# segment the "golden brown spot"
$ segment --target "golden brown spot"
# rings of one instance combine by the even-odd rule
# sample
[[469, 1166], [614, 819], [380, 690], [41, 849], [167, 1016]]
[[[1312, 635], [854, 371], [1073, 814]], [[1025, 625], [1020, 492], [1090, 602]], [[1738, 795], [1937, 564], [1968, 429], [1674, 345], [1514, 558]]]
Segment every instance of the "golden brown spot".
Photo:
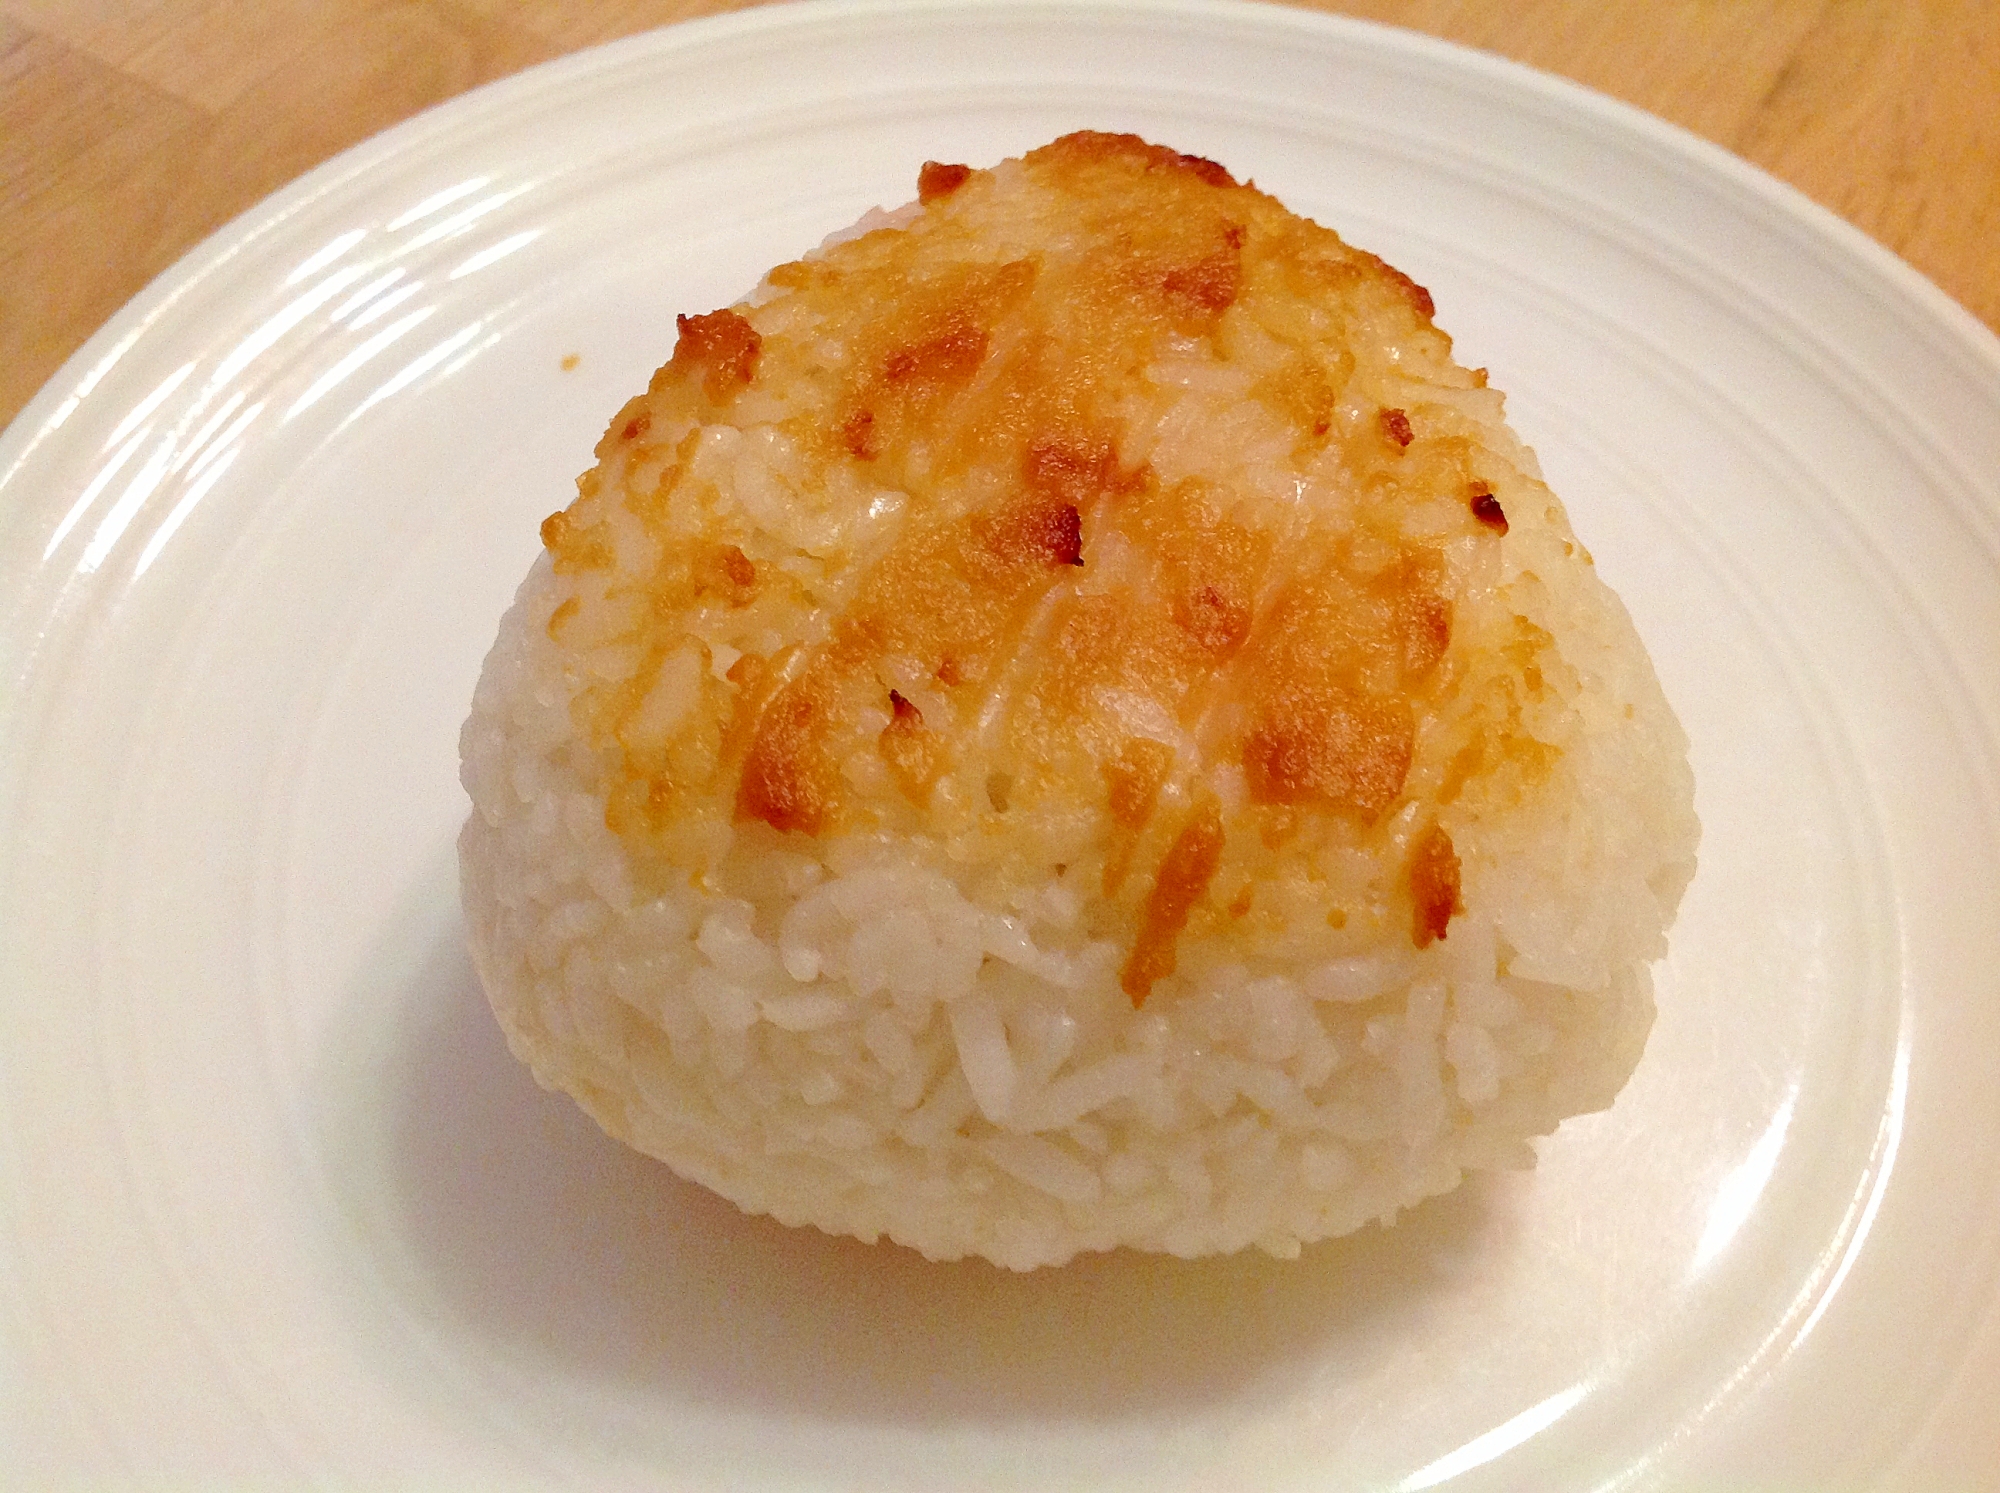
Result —
[[937, 735], [925, 727], [920, 709], [897, 691], [890, 690], [892, 718], [880, 734], [878, 746], [903, 792], [921, 806], [927, 799], [941, 761], [943, 744]]
[[608, 567], [614, 558], [609, 544], [596, 526], [586, 528], [578, 525], [570, 513], [566, 509], [552, 514], [543, 521], [540, 530], [542, 543], [552, 556], [554, 570], [558, 574], [570, 574], [585, 570]]
[[918, 180], [919, 201], [925, 205], [954, 193], [972, 175], [972, 168], [966, 165], [925, 161], [920, 169]]
[[1175, 596], [1173, 604], [1174, 622], [1204, 651], [1222, 657], [1232, 654], [1248, 635], [1252, 610], [1246, 598], [1232, 594], [1213, 582], [1202, 584]]
[[1219, 867], [1224, 840], [1219, 804], [1212, 796], [1199, 804], [1165, 855], [1144, 908], [1136, 942], [1120, 973], [1120, 984], [1136, 1008], [1142, 1006], [1153, 985], [1176, 970], [1176, 943], [1196, 904], [1203, 898]]
[[[1064, 595], [1054, 602], [1038, 645], [1040, 667], [1036, 678], [1028, 682], [1018, 718], [1031, 734], [1016, 737], [1018, 750], [1040, 756], [1039, 740], [1057, 748], [1066, 737], [1087, 752], [1074, 760], [1095, 777], [1110, 746], [1123, 740], [1130, 728], [1104, 712], [1106, 691], [1134, 690], [1157, 700], [1164, 690], [1178, 690], [1175, 677], [1192, 651], [1177, 644], [1166, 618], [1138, 605], [1122, 587], [1112, 592]], [[1102, 723], [1093, 743], [1077, 739], [1076, 730], [1087, 723]]]
[[938, 385], [968, 381], [987, 356], [990, 334], [963, 311], [954, 310], [942, 318], [942, 325], [924, 337], [891, 350], [882, 361], [883, 378], [892, 385], [913, 380]]
[[580, 363], [580, 354], [570, 353], [563, 356], [560, 361], [560, 366], [564, 372], [573, 371]]
[[1375, 256], [1364, 251], [1355, 251], [1357, 259], [1374, 267], [1421, 318], [1428, 320], [1435, 315], [1435, 304], [1428, 290], [1405, 273]]
[[1230, 173], [1218, 163], [1209, 159], [1187, 154], [1178, 154], [1175, 164], [1197, 177], [1208, 185], [1216, 187], [1232, 187], [1237, 185]]
[[1142, 829], [1153, 813], [1160, 791], [1174, 762], [1174, 752], [1167, 744], [1150, 738], [1132, 738], [1125, 742], [1117, 757], [1105, 763], [1103, 770], [1108, 786], [1108, 803], [1114, 823], [1133, 832]]
[[863, 407], [855, 410], [842, 424], [843, 442], [850, 454], [861, 460], [872, 461], [880, 454], [880, 439], [875, 427], [875, 416], [873, 410]]
[[721, 545], [706, 549], [696, 570], [695, 581], [697, 596], [718, 597], [733, 609], [749, 605], [757, 595], [757, 567], [737, 545]]
[[1129, 473], [1121, 471], [1116, 448], [1109, 440], [1057, 436], [1031, 441], [1024, 454], [1023, 479], [1031, 492], [1081, 508], [1105, 495], [1131, 493], [1143, 488], [1148, 471], [1143, 467]]
[[1419, 837], [1410, 857], [1409, 875], [1413, 906], [1412, 938], [1415, 946], [1421, 949], [1446, 936], [1448, 922], [1453, 915], [1464, 911], [1461, 892], [1461, 863], [1447, 831], [1434, 824]]
[[824, 261], [813, 262], [793, 261], [775, 267], [768, 272], [766, 278], [774, 288], [789, 289], [807, 289], [819, 281], [831, 284], [839, 279], [839, 271]]
[[1045, 502], [1031, 498], [994, 514], [981, 516], [974, 524], [987, 552], [1007, 566], [1036, 562], [1048, 565], [1081, 565], [1081, 518], [1074, 504]]
[[1284, 366], [1259, 379], [1251, 392], [1288, 418], [1307, 438], [1316, 441], [1329, 434], [1338, 405], [1340, 390], [1352, 374], [1352, 355], [1341, 349], [1346, 366], [1337, 366], [1333, 372], [1315, 358], [1300, 356], [1289, 360]]
[[1020, 303], [1031, 291], [1038, 270], [1034, 261], [1024, 260], [997, 266], [965, 266], [917, 286], [880, 287], [876, 312], [854, 346], [845, 399], [829, 421], [848, 453], [865, 461], [903, 453], [908, 446], [922, 447], [945, 432], [962, 432], [962, 422], [949, 413], [954, 401], [962, 399], [990, 355], [991, 327]]
[[1184, 482], [1133, 505], [1128, 532], [1156, 549], [1161, 562], [1161, 587], [1168, 602], [1168, 615], [1179, 638], [1194, 646], [1195, 656], [1184, 659], [1180, 667], [1202, 669], [1234, 656], [1252, 631], [1254, 598], [1269, 558], [1271, 537], [1216, 517], [1220, 496], [1201, 483]]
[[[1553, 635], [1524, 617], [1514, 619], [1514, 636], [1504, 646], [1505, 655], [1522, 673], [1533, 692], [1539, 694], [1542, 688], [1542, 677], [1536, 660], [1554, 643]], [[1533, 670], [1533, 678], [1528, 678], [1529, 670]]]
[[835, 802], [835, 772], [825, 753], [826, 705], [817, 682], [808, 676], [785, 686], [762, 712], [744, 763], [736, 804], [737, 820], [761, 820], [781, 831], [798, 831], [814, 837], [828, 824]]
[[642, 410], [627, 421], [620, 433], [620, 439], [627, 442], [635, 440], [646, 433], [650, 429], [651, 421], [650, 411]]
[[722, 735], [720, 755], [724, 761], [739, 762], [747, 757], [758, 730], [765, 706], [781, 673], [789, 651], [783, 651], [771, 660], [755, 653], [745, 653], [730, 666], [723, 677], [736, 689]]
[[1486, 734], [1482, 732], [1475, 735], [1455, 753], [1448, 764], [1437, 794], [1437, 803], [1450, 804], [1461, 795], [1465, 787], [1483, 766], [1486, 754]]
[[1386, 407], [1380, 411], [1379, 422], [1384, 435], [1400, 449], [1408, 448], [1414, 437], [1412, 428], [1406, 413], [1402, 409]]
[[937, 660], [936, 667], [958, 682], [978, 683], [1060, 568], [1080, 557], [1081, 523], [1062, 503], [1026, 492], [997, 510], [923, 526], [906, 535], [877, 564], [845, 611], [834, 622], [835, 651], [843, 670], [877, 672], [881, 660], [891, 656]]
[[662, 777], [632, 772], [621, 778], [611, 787], [606, 799], [605, 826], [616, 835], [647, 838], [658, 835], [672, 823], [676, 796], [669, 781]]
[[635, 484], [627, 484], [624, 496], [626, 509], [657, 530], [670, 524], [671, 498], [683, 475], [683, 468], [677, 464], [669, 464], [661, 469], [656, 481], [650, 490], [639, 489]]
[[580, 600], [573, 595], [557, 605], [552, 612], [546, 627], [547, 634], [553, 640], [559, 641], [559, 631], [580, 610]]
[[1164, 296], [1177, 320], [1196, 325], [1208, 323], [1235, 302], [1240, 291], [1242, 278], [1241, 248], [1245, 230], [1231, 223], [1225, 227], [1220, 244], [1197, 260], [1168, 268], [1160, 285]]
[[1334, 685], [1301, 680], [1266, 702], [1255, 715], [1242, 755], [1251, 799], [1260, 804], [1323, 804], [1375, 820], [1395, 801], [1407, 776], [1413, 752], [1414, 728], [1408, 706], [1399, 700], [1373, 699]]
[[1254, 897], [1254, 883], [1247, 883], [1229, 904], [1227, 910], [1230, 917], [1239, 920], [1248, 915], [1253, 905]]
[[1469, 500], [1472, 513], [1479, 522], [1503, 537], [1508, 531], [1508, 522], [1501, 505], [1488, 485], [1482, 481], [1475, 481], [1470, 485]]
[[703, 392], [711, 402], [721, 403], [752, 381], [763, 341], [750, 322], [734, 310], [724, 309], [702, 315], [677, 317], [678, 340], [669, 366], [687, 372], [701, 369]]
[[1185, 171], [1211, 187], [1232, 187], [1236, 184], [1228, 171], [1213, 160], [1180, 153], [1146, 141], [1137, 135], [1078, 130], [1026, 155], [1025, 162], [1051, 161], [1081, 164], [1126, 161], [1154, 170]]
[[[586, 688], [571, 703], [572, 719], [587, 731], [606, 736], [618, 737], [620, 724], [638, 707], [646, 694], [647, 683], [643, 669], [620, 679], [600, 681]], [[628, 752], [627, 768], [634, 767]]]
[[1064, 505], [1055, 511], [1049, 536], [1049, 555], [1052, 561], [1078, 566], [1083, 564], [1081, 551], [1082, 545], [1081, 520], [1079, 513], [1073, 506]]
[[949, 687], [965, 682], [961, 671], [959, 661], [948, 653], [941, 658], [933, 676], [941, 683]]
[[1374, 582], [1376, 591], [1388, 593], [1406, 678], [1417, 678], [1436, 666], [1448, 649], [1451, 633], [1452, 604], [1438, 590], [1442, 569], [1442, 559], [1433, 551], [1422, 551], [1409, 556]]

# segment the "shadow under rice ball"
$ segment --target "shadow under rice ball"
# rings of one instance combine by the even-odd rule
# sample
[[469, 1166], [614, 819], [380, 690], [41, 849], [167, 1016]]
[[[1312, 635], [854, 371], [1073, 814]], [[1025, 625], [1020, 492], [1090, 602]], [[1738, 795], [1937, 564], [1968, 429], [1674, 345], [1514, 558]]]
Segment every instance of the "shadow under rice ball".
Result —
[[1529, 1139], [1611, 1101], [1637, 1062], [1653, 1013], [1649, 971], [1695, 861], [1688, 749], [1625, 611], [1599, 578], [1481, 371], [1458, 367], [1421, 286], [1208, 162], [1126, 137], [1079, 133], [989, 170], [926, 164], [918, 200], [775, 270], [739, 307], [682, 318], [671, 361], [616, 415], [499, 630], [461, 740], [472, 813], [459, 844], [476, 965], [514, 1052], [617, 1136], [753, 1212], [1023, 1270], [1120, 1245], [1192, 1256], [1255, 1245], [1283, 1256], [1455, 1186], [1466, 1169], [1530, 1166]]

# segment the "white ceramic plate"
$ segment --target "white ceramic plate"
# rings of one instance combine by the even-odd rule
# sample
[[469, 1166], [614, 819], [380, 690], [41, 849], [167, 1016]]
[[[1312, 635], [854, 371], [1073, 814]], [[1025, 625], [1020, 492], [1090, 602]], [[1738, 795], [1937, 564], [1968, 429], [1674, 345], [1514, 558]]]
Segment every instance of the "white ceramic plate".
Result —
[[[1976, 1487], [2000, 1478], [2000, 1144], [2000, 343], [1903, 265], [1782, 187], [1659, 123], [1543, 77], [1410, 36], [1273, 9], [1098, 4], [853, 4], [754, 12], [580, 55], [458, 100], [339, 158], [220, 233], [112, 320], [0, 441], [0, 1481], [10, 1486], [596, 1486], [658, 1489]], [[671, 349], [674, 313], [714, 308], [870, 206], [906, 200], [924, 158], [989, 162], [1078, 126], [1131, 129], [1220, 160], [1426, 282], [1466, 361], [1486, 365], [1647, 640], [1694, 740], [1704, 858], [1659, 976], [1661, 1016], [1640, 1072], [1612, 1112], [1565, 1126], [1533, 1175], [1483, 1183], [1293, 1263], [1102, 1257], [1022, 1279], [751, 1221], [613, 1145], [508, 1059], [468, 971], [455, 902], [455, 733], [494, 622], [607, 416]]]

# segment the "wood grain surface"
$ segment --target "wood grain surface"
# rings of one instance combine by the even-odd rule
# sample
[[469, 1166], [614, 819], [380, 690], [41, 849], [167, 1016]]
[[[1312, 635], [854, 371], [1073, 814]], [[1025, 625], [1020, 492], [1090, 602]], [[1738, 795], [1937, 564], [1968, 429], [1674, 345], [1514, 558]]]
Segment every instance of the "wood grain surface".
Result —
[[[474, 86], [587, 45], [742, 5], [734, 0], [0, 0], [0, 424], [9, 419], [108, 316], [206, 234], [319, 161], [403, 118]], [[1693, 130], [1786, 180], [1896, 251], [1993, 328], [2000, 329], [2000, 5], [1990, 0], [1324, 0], [1317, 7], [1409, 27], [1557, 72]]]

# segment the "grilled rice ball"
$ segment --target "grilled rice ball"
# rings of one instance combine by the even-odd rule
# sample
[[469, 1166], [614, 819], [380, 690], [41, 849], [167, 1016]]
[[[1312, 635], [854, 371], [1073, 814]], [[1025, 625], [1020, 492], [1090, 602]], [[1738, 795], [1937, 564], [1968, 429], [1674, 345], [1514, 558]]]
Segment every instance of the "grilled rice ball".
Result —
[[1454, 1186], [1467, 1168], [1529, 1165], [1528, 1139], [1611, 1100], [1637, 1061], [1653, 1011], [1648, 973], [1695, 861], [1688, 749], [1625, 611], [1599, 578], [1481, 371], [1457, 366], [1422, 286], [1207, 161], [1124, 136], [1078, 133], [989, 170], [925, 164], [917, 202], [776, 270], [738, 307], [682, 317], [671, 359], [616, 415], [500, 629], [461, 742], [473, 812], [460, 843], [474, 959], [515, 1053], [618, 1136], [754, 1212], [1023, 1269], [1121, 1245], [1193, 1255], [1257, 1245], [1282, 1256]]

